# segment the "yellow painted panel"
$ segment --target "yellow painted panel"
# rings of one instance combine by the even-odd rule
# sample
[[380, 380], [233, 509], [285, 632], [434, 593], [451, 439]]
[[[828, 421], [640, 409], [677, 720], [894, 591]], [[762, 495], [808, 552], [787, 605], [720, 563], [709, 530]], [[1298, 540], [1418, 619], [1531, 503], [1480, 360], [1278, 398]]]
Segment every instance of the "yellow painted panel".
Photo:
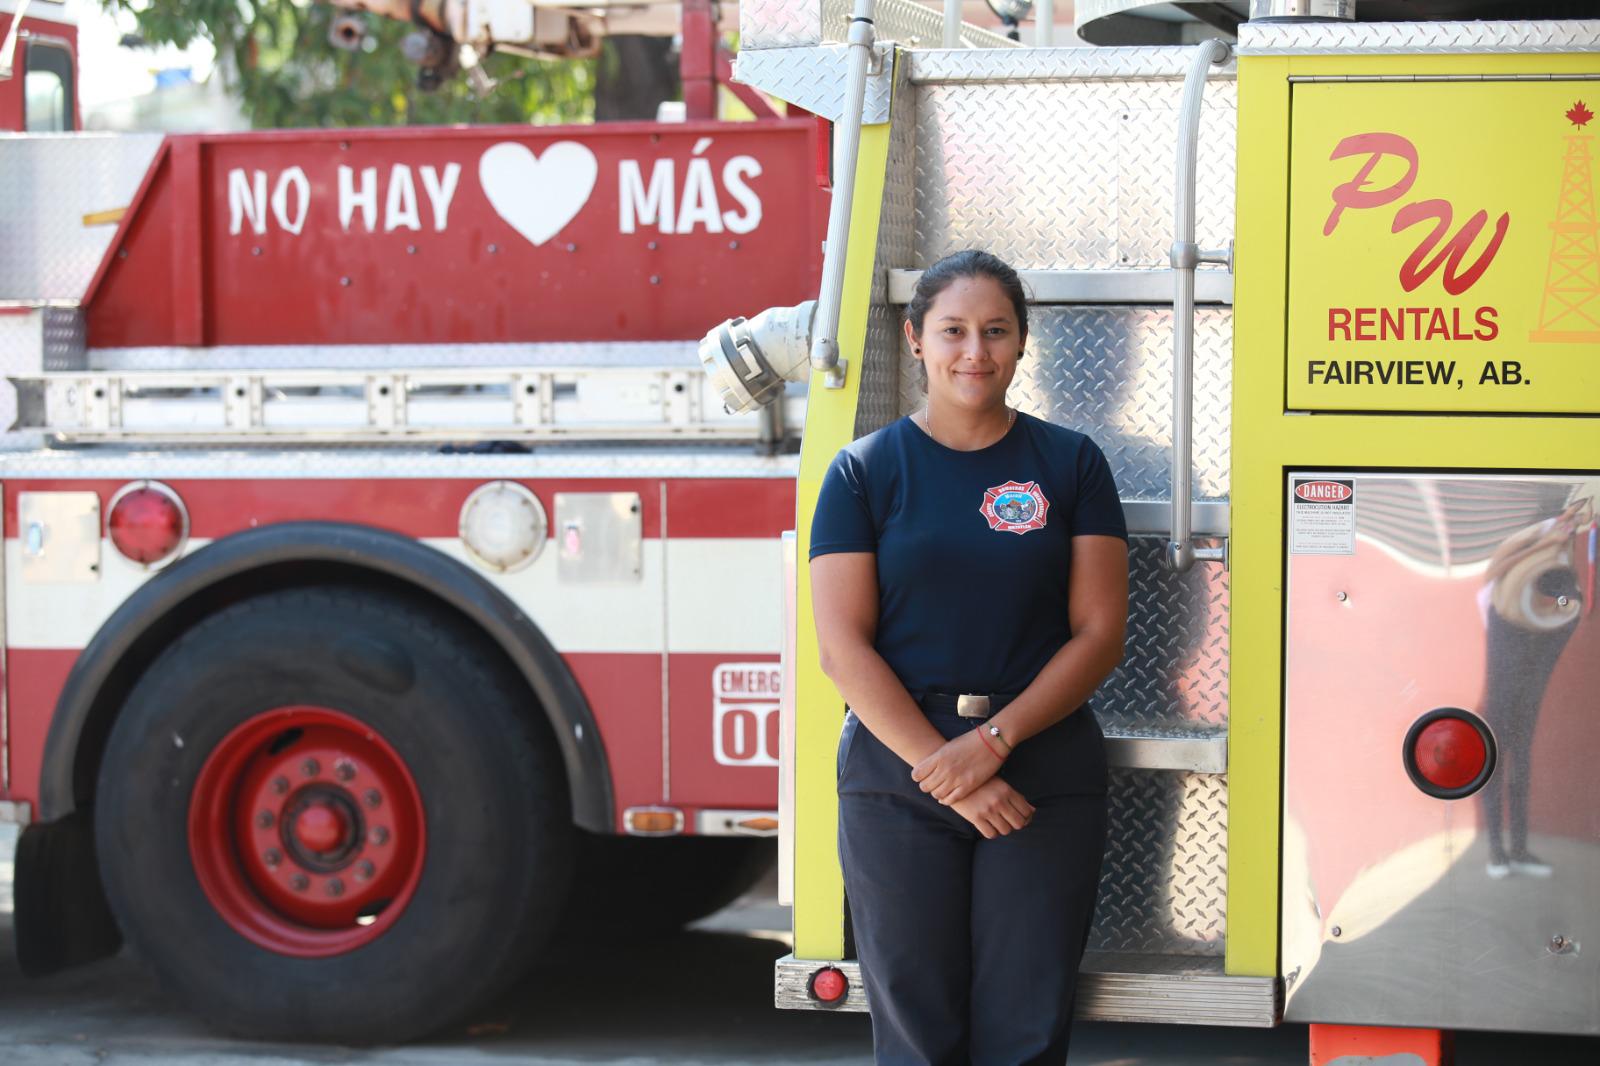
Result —
[[1287, 357], [1288, 403], [1293, 409], [1574, 413], [1600, 411], [1600, 227], [1596, 223], [1597, 122], [1584, 97], [1600, 105], [1594, 82], [1553, 80], [1532, 82], [1299, 83], [1293, 87]]
[[1278, 974], [1278, 938], [1281, 715], [1279, 681], [1281, 634], [1281, 468], [1277, 463], [1282, 417], [1284, 308], [1289, 117], [1288, 61], [1280, 58], [1241, 59], [1239, 77], [1237, 272], [1235, 289], [1230, 558], [1230, 697], [1226, 930], [1225, 964], [1228, 974], [1271, 976]]
[[843, 958], [843, 888], [836, 847], [837, 804], [835, 763], [845, 704], [832, 683], [820, 669], [807, 557], [813, 514], [823, 476], [838, 450], [853, 439], [869, 302], [889, 144], [889, 128], [886, 124], [863, 127], [859, 151], [839, 331], [839, 349], [848, 366], [844, 389], [827, 389], [819, 373], [811, 377], [797, 488], [797, 540], [800, 563], [797, 576], [796, 685], [794, 951], [802, 959], [837, 960]]

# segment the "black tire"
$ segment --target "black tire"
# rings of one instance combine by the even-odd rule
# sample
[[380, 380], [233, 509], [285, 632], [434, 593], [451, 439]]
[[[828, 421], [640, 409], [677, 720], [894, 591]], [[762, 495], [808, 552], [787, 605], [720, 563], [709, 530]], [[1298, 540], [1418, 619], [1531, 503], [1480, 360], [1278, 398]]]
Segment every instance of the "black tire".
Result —
[[753, 887], [777, 863], [776, 842], [770, 839], [707, 837], [639, 838], [580, 833], [577, 864], [582, 891], [576, 894], [569, 909], [568, 936], [614, 936], [631, 938], [669, 933], [723, 908]]
[[[497, 651], [426, 605], [399, 594], [343, 588], [289, 589], [238, 603], [205, 620], [163, 652], [134, 687], [112, 729], [99, 775], [95, 807], [97, 849], [109, 901], [127, 941], [173, 993], [215, 1026], [246, 1036], [365, 1044], [403, 1042], [457, 1021], [516, 977], [559, 920], [570, 886], [574, 839], [563, 769], [543, 722], [525, 715], [526, 692]], [[187, 808], [206, 758], [234, 728], [269, 709], [301, 704], [334, 708], [374, 729], [404, 762], [420, 794], [427, 840], [414, 893], [380, 937], [340, 955], [298, 958], [257, 945], [224, 920], [201, 887], [190, 852]]]

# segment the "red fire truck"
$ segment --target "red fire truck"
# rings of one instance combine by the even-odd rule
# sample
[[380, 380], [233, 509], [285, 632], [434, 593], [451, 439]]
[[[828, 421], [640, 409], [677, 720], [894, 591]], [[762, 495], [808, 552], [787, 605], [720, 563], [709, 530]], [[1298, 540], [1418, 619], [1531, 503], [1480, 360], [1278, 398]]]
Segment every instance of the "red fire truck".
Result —
[[[762, 414], [728, 415], [697, 361], [694, 339], [728, 306], [788, 305], [816, 293], [825, 197], [813, 177], [817, 127], [803, 120], [690, 121], [599, 126], [264, 132], [235, 135], [0, 136], [0, 368], [7, 376], [0, 475], [4, 522], [0, 818], [22, 824], [15, 867], [16, 943], [25, 970], [38, 974], [107, 954], [123, 939], [205, 1018], [241, 1033], [339, 1041], [404, 1040], [458, 1018], [512, 979], [558, 931], [587, 923], [671, 926], [717, 908], [750, 884], [774, 857], [781, 533], [792, 524], [801, 391]], [[34, 4], [8, 48], [14, 74], [0, 81], [0, 126], [71, 130], [73, 31], [56, 4]], [[9, 40], [17, 3], [0, 2], [0, 39]]]

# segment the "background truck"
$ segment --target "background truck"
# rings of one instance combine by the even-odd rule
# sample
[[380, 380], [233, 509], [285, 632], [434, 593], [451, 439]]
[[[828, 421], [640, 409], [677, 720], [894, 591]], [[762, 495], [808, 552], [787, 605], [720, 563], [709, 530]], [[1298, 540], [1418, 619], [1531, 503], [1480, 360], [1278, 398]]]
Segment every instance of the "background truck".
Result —
[[[705, 354], [753, 350], [759, 359], [727, 360], [720, 377], [729, 405], [750, 410], [783, 380], [810, 380], [791, 560], [803, 558], [821, 474], [841, 446], [920, 406], [922, 398], [898, 318], [922, 268], [958, 248], [985, 247], [1016, 265], [1034, 297], [1028, 348], [1010, 395], [1021, 409], [1088, 432], [1110, 457], [1134, 535], [1128, 657], [1096, 697], [1112, 763], [1110, 844], [1077, 1007], [1080, 1017], [1254, 1026], [1310, 1021], [1314, 1062], [1355, 1054], [1440, 1062], [1450, 1028], [1600, 1033], [1600, 967], [1585, 947], [1599, 935], [1600, 826], [1587, 782], [1599, 749], [1600, 626], [1594, 614], [1600, 447], [1600, 256], [1594, 147], [1600, 25], [1558, 5], [1518, 5], [1517, 21], [1356, 22], [1395, 5], [1288, 4], [1220, 5], [1078, 4], [1078, 17], [1126, 48], [958, 47], [899, 2], [840, 5], [743, 3], [738, 77], [840, 123], [827, 267], [809, 332], [778, 308], [712, 331]], [[836, 856], [835, 756], [843, 703], [818, 666], [805, 566], [794, 574], [783, 747], [781, 868], [794, 905], [794, 953], [776, 965], [779, 1006], [865, 1010]], [[1176, 49], [1141, 42], [1196, 41], [1225, 7], [1238, 38]], [[1414, 4], [1410, 15], [1481, 13], [1490, 5]]]
[[[0, 137], [0, 363], [3, 369], [4, 639], [0, 652], [0, 818], [22, 823], [15, 873], [15, 941], [24, 969], [36, 975], [113, 951], [123, 937], [204, 1018], [242, 1033], [343, 1041], [401, 1041], [458, 1018], [506, 985], [559, 930], [668, 928], [720, 907], [770, 868], [775, 821], [781, 531], [792, 524], [800, 393], [761, 414], [727, 415], [697, 362], [694, 340], [725, 303], [795, 302], [816, 290], [824, 194], [815, 181], [816, 124], [807, 118], [550, 127], [285, 131], [185, 136], [22, 133]], [[73, 130], [73, 31], [56, 4], [33, 4], [13, 41], [13, 76], [0, 80], [0, 114], [14, 130]], [[0, 40], [19, 5], [0, 3]]]

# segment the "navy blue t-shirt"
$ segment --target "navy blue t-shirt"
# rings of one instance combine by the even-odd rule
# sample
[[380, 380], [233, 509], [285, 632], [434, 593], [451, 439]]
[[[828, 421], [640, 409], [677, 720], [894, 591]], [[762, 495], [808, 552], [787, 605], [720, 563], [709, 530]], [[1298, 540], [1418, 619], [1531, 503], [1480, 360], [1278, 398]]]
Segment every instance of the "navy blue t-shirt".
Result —
[[1127, 536], [1122, 508], [1108, 463], [1099, 448], [1084, 435], [1021, 413], [997, 443], [976, 451], [955, 451], [936, 442], [907, 416], [843, 448], [824, 477], [812, 527], [809, 557], [842, 552], [875, 552], [880, 601], [875, 647], [909, 692], [1019, 694], [1071, 636], [1068, 610], [1072, 536], [1086, 535]]

